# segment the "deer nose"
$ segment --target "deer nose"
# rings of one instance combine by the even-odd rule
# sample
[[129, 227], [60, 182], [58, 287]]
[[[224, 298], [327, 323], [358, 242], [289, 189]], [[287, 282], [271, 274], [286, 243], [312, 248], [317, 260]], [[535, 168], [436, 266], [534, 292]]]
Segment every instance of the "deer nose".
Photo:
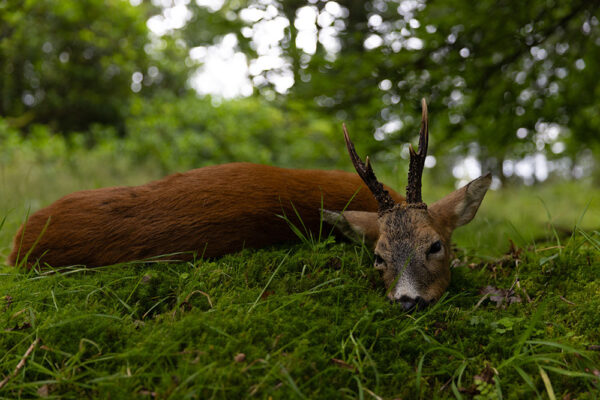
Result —
[[404, 295], [394, 301], [400, 304], [405, 311], [410, 311], [418, 308], [422, 309], [429, 305], [429, 302], [419, 296], [415, 298], [411, 298], [405, 295]]

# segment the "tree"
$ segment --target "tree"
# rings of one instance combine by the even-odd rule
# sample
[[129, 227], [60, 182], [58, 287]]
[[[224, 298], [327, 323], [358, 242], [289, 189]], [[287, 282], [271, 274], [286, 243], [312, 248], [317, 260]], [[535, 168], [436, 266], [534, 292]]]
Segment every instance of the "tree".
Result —
[[[26, 128], [32, 123], [48, 124], [55, 131], [66, 132], [85, 129], [95, 123], [114, 125], [122, 130], [129, 100], [137, 92], [149, 92], [166, 83], [172, 91], [183, 90], [189, 70], [182, 67], [187, 52], [180, 52], [173, 44], [165, 43], [163, 52], [170, 52], [167, 58], [154, 51], [145, 21], [153, 9], [146, 6], [135, 7], [123, 0], [38, 0], [3, 2], [0, 8], [0, 97], [0, 115], [8, 118], [13, 127]], [[168, 65], [179, 65], [177, 73], [170, 73]], [[176, 64], [175, 54], [180, 58]]]
[[[379, 143], [365, 136], [360, 148], [369, 148], [370, 152], [392, 149], [416, 137], [418, 121], [420, 97], [428, 98], [432, 117], [433, 151], [452, 151], [452, 157], [471, 152], [485, 162], [486, 167], [502, 177], [504, 160], [540, 152], [551, 158], [568, 156], [576, 160], [587, 147], [597, 145], [596, 133], [600, 128], [597, 95], [600, 88], [594, 73], [600, 66], [600, 30], [597, 14], [599, 3], [582, 0], [566, 2], [539, 0], [520, 2], [484, 0], [475, 3], [465, 0], [442, 1], [370, 0], [311, 1], [281, 0], [272, 2], [248, 1], [233, 8], [230, 4], [215, 13], [228, 17], [228, 24], [238, 35], [246, 50], [248, 37], [238, 33], [262, 21], [248, 21], [241, 18], [244, 9], [274, 7], [280, 15], [288, 20], [286, 35], [280, 42], [282, 56], [293, 69], [294, 85], [280, 100], [285, 107], [301, 101], [324, 114], [349, 120], [361, 143], [360, 132], [374, 133]], [[300, 14], [308, 7], [316, 17], [312, 23], [318, 39], [314, 52], [307, 52], [298, 47]], [[272, 71], [263, 71], [258, 90], [263, 91], [273, 86], [267, 75]], [[337, 42], [333, 49], [322, 38], [326, 33]], [[250, 58], [261, 57], [254, 52], [246, 52]]]

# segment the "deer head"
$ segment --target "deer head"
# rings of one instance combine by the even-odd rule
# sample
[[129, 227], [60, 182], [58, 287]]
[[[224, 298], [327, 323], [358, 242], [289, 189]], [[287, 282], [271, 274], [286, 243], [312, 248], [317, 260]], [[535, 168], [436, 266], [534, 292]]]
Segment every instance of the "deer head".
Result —
[[438, 299], [449, 285], [450, 279], [451, 236], [454, 229], [471, 221], [475, 215], [491, 182], [491, 174], [480, 177], [429, 206], [422, 202], [421, 189], [421, 179], [428, 146], [428, 117], [426, 101], [422, 99], [422, 120], [417, 153], [410, 145], [410, 159], [407, 190], [405, 202], [396, 204], [392, 198], [377, 179], [367, 156], [365, 164], [359, 157], [344, 125], [344, 135], [349, 155], [357, 172], [379, 203], [379, 212], [350, 211], [338, 212], [323, 210], [324, 220], [335, 226], [343, 233], [351, 238], [364, 240], [374, 246], [374, 267], [382, 272], [389, 299], [400, 303], [404, 309], [409, 310], [418, 305], [422, 307]]

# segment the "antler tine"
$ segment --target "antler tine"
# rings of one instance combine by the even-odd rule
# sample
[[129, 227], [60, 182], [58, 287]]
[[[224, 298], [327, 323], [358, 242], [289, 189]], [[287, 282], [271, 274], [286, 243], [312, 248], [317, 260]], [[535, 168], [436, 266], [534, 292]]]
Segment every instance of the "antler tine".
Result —
[[428, 145], [428, 111], [425, 99], [422, 99], [421, 103], [422, 107], [422, 116], [421, 127], [419, 135], [419, 147], [418, 152], [415, 152], [411, 144], [409, 147], [410, 153], [410, 159], [408, 177], [407, 193], [406, 200], [407, 204], [423, 204], [421, 192], [421, 182]]
[[349, 137], [347, 129], [345, 124], [343, 124], [343, 129], [345, 141], [350, 158], [358, 174], [372, 193], [379, 204], [379, 212], [381, 213], [394, 207], [395, 203], [393, 199], [389, 193], [377, 179], [370, 164], [369, 157], [366, 158], [366, 163], [365, 165], [357, 154], [354, 146]]

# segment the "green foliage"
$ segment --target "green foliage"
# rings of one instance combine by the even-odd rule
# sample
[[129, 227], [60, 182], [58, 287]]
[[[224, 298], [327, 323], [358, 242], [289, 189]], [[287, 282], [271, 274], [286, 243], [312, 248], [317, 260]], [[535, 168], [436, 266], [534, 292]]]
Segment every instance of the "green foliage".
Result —
[[129, 134], [121, 139], [117, 129], [101, 125], [92, 125], [86, 133], [73, 133], [63, 136], [54, 135], [47, 125], [33, 124], [26, 139], [4, 119], [0, 118], [0, 160], [5, 166], [21, 157], [40, 163], [68, 161], [83, 157], [102, 157], [118, 159], [122, 162], [141, 165], [152, 163], [154, 169], [160, 168], [163, 173], [184, 169], [237, 161], [246, 161], [292, 167], [332, 168], [336, 166], [348, 166], [344, 152], [339, 150], [342, 145], [340, 132], [341, 127], [322, 117], [294, 110], [283, 110], [257, 97], [246, 98], [225, 102], [219, 106], [214, 106], [210, 98], [200, 98], [193, 94], [177, 97], [166, 92], [152, 98], [136, 98], [131, 101], [131, 110], [124, 123]]
[[[227, 32], [235, 34], [242, 50], [251, 59], [260, 58], [255, 46], [248, 46], [250, 32], [273, 16], [250, 21], [242, 17], [245, 9], [259, 10], [287, 20], [289, 24], [279, 43], [294, 76], [294, 86], [281, 99], [286, 102], [298, 101], [322, 114], [350, 121], [360, 146], [371, 152], [398, 153], [400, 144], [413, 140], [417, 131], [420, 97], [428, 98], [432, 117], [432, 151], [448, 164], [461, 155], [471, 154], [483, 161], [485, 168], [502, 177], [504, 159], [518, 159], [538, 151], [551, 159], [570, 157], [569, 163], [589, 163], [589, 148], [596, 149], [598, 144], [596, 135], [600, 122], [597, 116], [599, 86], [594, 74], [598, 67], [600, 48], [600, 27], [597, 3], [583, 0], [566, 2], [540, 0], [515, 3], [479, 0], [476, 5], [464, 0], [437, 2], [401, 2], [394, 0], [350, 1], [308, 3], [297, 1], [274, 1], [275, 7], [251, 0], [246, 2], [229, 2], [220, 9], [212, 12], [202, 7], [192, 7], [191, 11], [199, 22], [209, 18], [215, 25], [190, 24], [184, 28], [206, 39], [211, 31], [215, 33], [215, 41]], [[318, 35], [333, 36], [338, 50], [331, 50], [320, 37], [313, 55], [298, 48], [299, 30], [297, 25], [299, 12], [309, 6], [320, 16], [314, 27]], [[258, 92], [273, 97], [274, 80], [268, 76], [281, 70], [274, 68], [255, 73]], [[194, 35], [184, 35], [190, 44], [195, 43]], [[372, 141], [373, 131], [383, 141]], [[548, 138], [548, 127], [556, 131]]]
[[[584, 1], [567, 2], [539, 1], [514, 3], [489, 1], [475, 3], [456, 0], [431, 3], [400, 16], [389, 1], [387, 7], [377, 7], [374, 3], [366, 16], [380, 14], [384, 22], [372, 32], [382, 37], [405, 30], [405, 36], [423, 39], [423, 49], [418, 51], [393, 51], [394, 43], [408, 45], [403, 39], [391, 40], [371, 51], [374, 55], [370, 70], [380, 80], [391, 79], [391, 89], [381, 94], [401, 99], [398, 105], [388, 105], [389, 111], [397, 114], [414, 107], [423, 92], [431, 99], [432, 114], [438, 115], [434, 124], [437, 139], [454, 147], [453, 138], [460, 137], [463, 146], [477, 142], [483, 159], [515, 157], [536, 151], [536, 132], [540, 132], [539, 122], [554, 123], [566, 129], [561, 139], [566, 140], [572, 155], [582, 150], [589, 142], [598, 143], [590, 135], [598, 121], [588, 115], [596, 106], [597, 83], [592, 76], [598, 62], [600, 30], [597, 17], [597, 5]], [[528, 137], [519, 139], [514, 136], [518, 128], [529, 129]], [[418, 20], [418, 24], [410, 23], [412, 18]]]
[[151, 159], [167, 170], [182, 166], [199, 166], [236, 161], [247, 161], [285, 166], [316, 166], [331, 168], [344, 154], [339, 151], [340, 139], [340, 127], [321, 116], [294, 110], [284, 110], [256, 97], [227, 101], [215, 107], [209, 98], [200, 98], [191, 94], [185, 97], [174, 98], [166, 92], [162, 96], [151, 99], [137, 99], [132, 105], [131, 115], [127, 122], [128, 135], [122, 143], [124, 154], [132, 155], [138, 159]]
[[[0, 18], [2, 22], [0, 48], [0, 115], [10, 118], [11, 125], [20, 128], [30, 127], [32, 123], [48, 124], [53, 131], [66, 132], [85, 129], [95, 123], [113, 125], [122, 132], [124, 119], [132, 96], [132, 77], [135, 72], [141, 73], [143, 80], [137, 90], [152, 91], [154, 87], [167, 83], [173, 92], [180, 91], [187, 79], [187, 68], [177, 67], [178, 78], [174, 77], [163, 57], [151, 45], [145, 20], [148, 7], [133, 7], [125, 0], [82, 0], [70, 1], [38, 0], [18, 1], [11, 0], [0, 3]], [[165, 43], [164, 53], [177, 52]], [[150, 73], [151, 68], [159, 68]]]
[[[166, 137], [179, 149], [161, 156], [161, 165], [170, 164], [169, 156], [190, 160], [258, 160], [288, 163], [291, 154], [302, 164], [305, 155], [325, 150], [325, 160], [334, 158], [328, 146], [307, 146], [316, 125], [326, 138], [339, 120], [347, 120], [358, 147], [367, 153], [379, 153], [383, 159], [398, 159], [406, 142], [414, 139], [419, 119], [419, 98], [429, 99], [432, 122], [431, 152], [437, 156], [439, 165], [450, 165], [467, 153], [483, 161], [483, 168], [505, 178], [502, 163], [538, 153], [559, 161], [564, 175], [574, 168], [591, 169], [591, 155], [598, 147], [598, 83], [593, 73], [599, 68], [600, 34], [597, 3], [582, 0], [566, 2], [539, 0], [517, 3], [455, 0], [440, 2], [400, 2], [396, 0], [346, 1], [274, 1], [268, 4], [257, 0], [229, 2], [209, 7], [190, 2], [184, 6], [189, 17], [181, 28], [167, 30], [159, 36], [149, 32], [145, 22], [151, 18], [161, 20], [168, 11], [148, 1], [134, 7], [126, 0], [44, 1], [5, 1], [0, 4], [1, 35], [0, 50], [0, 114], [11, 126], [28, 133], [36, 123], [47, 125], [51, 131], [68, 135], [80, 130], [89, 146], [95, 144], [94, 131], [100, 123], [122, 136], [132, 135], [141, 140], [146, 151], [154, 153]], [[188, 56], [191, 48], [218, 44], [225, 35], [233, 35], [250, 64], [266, 55], [281, 57], [283, 65], [252, 69], [256, 99], [246, 102], [225, 102], [218, 107], [207, 99], [199, 102], [204, 110], [192, 110], [193, 102], [186, 86], [197, 64]], [[318, 39], [314, 55], [301, 49], [299, 13], [307, 6], [320, 16], [314, 25]], [[276, 18], [285, 27], [283, 36], [274, 40], [271, 50], [260, 49], [253, 36]], [[285, 93], [276, 93], [274, 83], [278, 74], [293, 75], [294, 85]], [[299, 131], [289, 130], [290, 137], [282, 140], [283, 133], [264, 135], [279, 128], [292, 115], [292, 126], [309, 127]], [[161, 109], [178, 116], [178, 120], [160, 121], [160, 114], [148, 115]], [[249, 111], [258, 104], [261, 108], [256, 119]], [[238, 129], [234, 136], [233, 125], [247, 125], [249, 129]], [[449, 180], [448, 168], [436, 172]], [[206, 135], [206, 128], [227, 133]], [[241, 119], [229, 123], [229, 114]], [[190, 149], [195, 145], [204, 146], [203, 151]], [[222, 119], [209, 125], [208, 118]], [[246, 140], [248, 135], [262, 141]]]

